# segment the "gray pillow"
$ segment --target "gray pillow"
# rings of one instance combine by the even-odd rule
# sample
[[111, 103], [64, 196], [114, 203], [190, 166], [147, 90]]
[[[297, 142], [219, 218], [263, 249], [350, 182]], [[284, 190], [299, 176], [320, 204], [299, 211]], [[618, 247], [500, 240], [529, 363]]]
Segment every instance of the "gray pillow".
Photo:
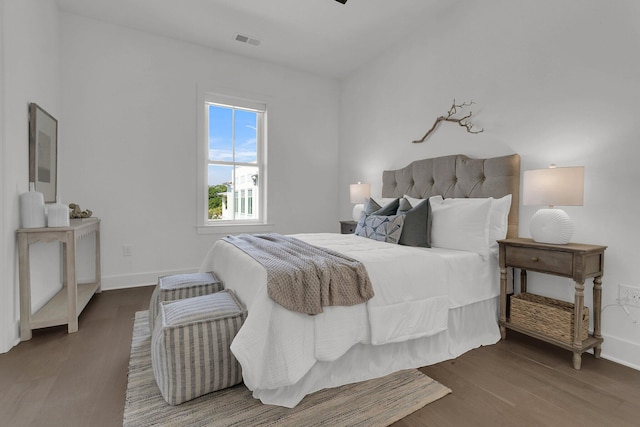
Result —
[[413, 208], [412, 207], [411, 203], [404, 197], [399, 200], [399, 206], [397, 212], [398, 214], [405, 213]]
[[369, 198], [365, 204], [363, 209], [363, 213], [367, 215], [372, 215], [385, 216], [396, 215], [400, 203], [398, 198], [390, 202], [383, 207], [381, 207], [373, 198]]
[[431, 208], [429, 203], [429, 199], [425, 199], [414, 207], [404, 213], [399, 211], [398, 213], [403, 215], [405, 219], [400, 238], [398, 243], [402, 245], [421, 247], [430, 247], [431, 213]]
[[364, 205], [363, 209], [363, 213], [369, 215], [380, 209], [381, 209], [381, 207], [374, 199], [370, 198], [368, 198]]

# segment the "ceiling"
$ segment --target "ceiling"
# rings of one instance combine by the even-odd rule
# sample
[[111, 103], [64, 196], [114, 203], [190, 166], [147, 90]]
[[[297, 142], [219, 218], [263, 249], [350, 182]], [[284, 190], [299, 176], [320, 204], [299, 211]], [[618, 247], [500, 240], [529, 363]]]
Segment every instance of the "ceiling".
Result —
[[[443, 0], [348, 0], [345, 5], [333, 0], [57, 0], [60, 10], [208, 47], [284, 65], [336, 78], [344, 77], [417, 29], [427, 17], [451, 2]], [[234, 39], [238, 33], [260, 41], [259, 46], [239, 42]]]

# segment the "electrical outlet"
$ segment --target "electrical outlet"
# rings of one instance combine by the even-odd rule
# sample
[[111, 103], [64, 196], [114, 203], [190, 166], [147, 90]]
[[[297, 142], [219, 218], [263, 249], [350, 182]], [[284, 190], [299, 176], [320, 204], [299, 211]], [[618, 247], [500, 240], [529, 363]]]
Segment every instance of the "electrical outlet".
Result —
[[619, 286], [619, 300], [620, 304], [629, 306], [640, 307], [640, 288], [621, 284]]
[[132, 246], [128, 245], [124, 245], [122, 248], [123, 252], [123, 256], [132, 256]]

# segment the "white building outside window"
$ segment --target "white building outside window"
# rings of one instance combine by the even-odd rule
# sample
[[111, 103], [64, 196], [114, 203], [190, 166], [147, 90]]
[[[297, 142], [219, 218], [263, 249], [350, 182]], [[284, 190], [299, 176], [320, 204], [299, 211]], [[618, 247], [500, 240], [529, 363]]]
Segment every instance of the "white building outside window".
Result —
[[203, 163], [205, 187], [203, 193], [204, 203], [199, 203], [201, 207], [199, 225], [221, 225], [264, 224], [266, 216], [264, 200], [266, 177], [264, 156], [266, 141], [266, 105], [261, 103], [212, 94], [203, 94], [204, 112], [201, 122], [203, 129], [201, 133], [206, 153]]

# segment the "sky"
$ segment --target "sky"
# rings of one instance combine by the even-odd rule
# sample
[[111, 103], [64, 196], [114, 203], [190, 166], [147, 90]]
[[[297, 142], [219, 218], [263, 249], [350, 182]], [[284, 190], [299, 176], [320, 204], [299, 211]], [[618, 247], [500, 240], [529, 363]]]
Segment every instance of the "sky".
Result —
[[[231, 108], [215, 105], [209, 105], [209, 159], [215, 161], [230, 161], [253, 163], [257, 163], [257, 112]], [[225, 165], [209, 165], [208, 185], [214, 185], [231, 181], [232, 167]]]

